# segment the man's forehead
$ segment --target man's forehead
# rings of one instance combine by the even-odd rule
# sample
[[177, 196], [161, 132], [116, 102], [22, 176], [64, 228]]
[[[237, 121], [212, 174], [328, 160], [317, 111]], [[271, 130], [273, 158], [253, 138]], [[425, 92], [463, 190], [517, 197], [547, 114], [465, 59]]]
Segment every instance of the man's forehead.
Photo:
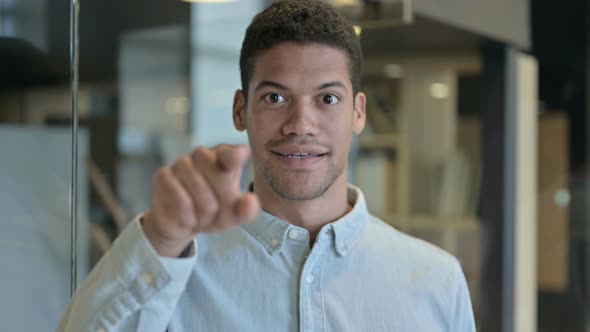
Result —
[[332, 62], [336, 63], [340, 62], [347, 65], [349, 60], [346, 52], [337, 48], [327, 45], [319, 43], [307, 43], [283, 42], [261, 52], [256, 58], [255, 64], [287, 64], [291, 61], [299, 61], [311, 64], [323, 62]]
[[[335, 48], [329, 46], [318, 44], [307, 44], [303, 45], [291, 43], [284, 43], [276, 46], [266, 51], [258, 56], [255, 62], [253, 75], [251, 83], [258, 84], [263, 81], [290, 80], [306, 81], [308, 84], [319, 85], [334, 81], [347, 81], [349, 77], [349, 72], [348, 59], [345, 53]], [[276, 82], [283, 84], [286, 82]], [[342, 82], [346, 84], [351, 82]]]

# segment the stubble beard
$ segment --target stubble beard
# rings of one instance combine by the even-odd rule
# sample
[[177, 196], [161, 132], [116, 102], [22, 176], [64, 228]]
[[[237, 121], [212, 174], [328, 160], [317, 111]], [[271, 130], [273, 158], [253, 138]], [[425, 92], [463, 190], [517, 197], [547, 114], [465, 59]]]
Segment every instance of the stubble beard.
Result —
[[[264, 165], [260, 162], [259, 166], [262, 170], [263, 177], [272, 190], [281, 197], [285, 199], [298, 201], [305, 200], [312, 200], [322, 196], [332, 185], [344, 171], [344, 167], [338, 165], [331, 161], [328, 161], [328, 167], [323, 177], [317, 181], [311, 175], [312, 172], [304, 171], [292, 171], [291, 174], [279, 174], [282, 172], [273, 172], [269, 165]], [[302, 185], [304, 190], [298, 190]], [[301, 182], [310, 182], [307, 185]]]

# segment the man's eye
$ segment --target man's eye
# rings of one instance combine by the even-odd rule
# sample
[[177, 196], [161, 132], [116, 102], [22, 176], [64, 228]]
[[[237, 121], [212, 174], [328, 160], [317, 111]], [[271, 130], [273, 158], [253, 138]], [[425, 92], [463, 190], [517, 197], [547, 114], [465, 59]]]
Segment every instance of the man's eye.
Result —
[[326, 95], [325, 94], [322, 98], [322, 102], [325, 104], [336, 104], [339, 100], [339, 98], [337, 96], [330, 94]]
[[274, 104], [284, 102], [285, 100], [285, 98], [279, 94], [275, 93], [270, 93], [266, 95], [265, 94], [264, 99], [266, 102]]

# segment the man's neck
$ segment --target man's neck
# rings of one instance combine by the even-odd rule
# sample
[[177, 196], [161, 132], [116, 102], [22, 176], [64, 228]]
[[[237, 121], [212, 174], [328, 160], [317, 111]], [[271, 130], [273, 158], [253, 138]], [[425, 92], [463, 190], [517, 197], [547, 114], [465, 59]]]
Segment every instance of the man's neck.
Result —
[[313, 243], [317, 235], [323, 226], [344, 216], [351, 208], [348, 202], [347, 195], [347, 184], [346, 179], [337, 179], [324, 194], [317, 198], [309, 200], [291, 200], [281, 197], [270, 188], [266, 183], [261, 183], [265, 180], [255, 181], [254, 192], [259, 196], [263, 210], [292, 224], [307, 229], [310, 235], [311, 244]]

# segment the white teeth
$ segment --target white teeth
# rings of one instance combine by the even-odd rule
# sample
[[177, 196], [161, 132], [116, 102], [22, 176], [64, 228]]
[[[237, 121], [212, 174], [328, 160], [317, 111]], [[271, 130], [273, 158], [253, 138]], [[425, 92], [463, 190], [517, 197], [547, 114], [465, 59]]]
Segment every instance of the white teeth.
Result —
[[323, 154], [307, 153], [287, 153], [289, 154], [276, 153], [284, 157], [293, 158], [301, 158], [314, 157], [318, 157], [322, 155]]
[[313, 155], [309, 153], [294, 153], [292, 154], [288, 154], [287, 156], [291, 158], [301, 158], [311, 156]]

